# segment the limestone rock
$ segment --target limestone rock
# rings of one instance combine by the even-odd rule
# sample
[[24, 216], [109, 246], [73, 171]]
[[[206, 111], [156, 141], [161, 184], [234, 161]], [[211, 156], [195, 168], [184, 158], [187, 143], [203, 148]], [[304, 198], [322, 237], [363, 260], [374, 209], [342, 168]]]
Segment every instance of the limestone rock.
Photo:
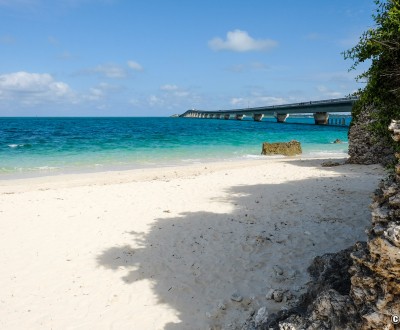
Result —
[[[398, 184], [400, 180], [399, 172], [394, 176], [390, 177], [380, 184], [379, 189], [375, 192], [374, 201], [371, 205], [372, 212], [372, 225], [368, 232], [368, 244], [358, 253], [352, 255], [353, 265], [350, 270], [352, 275], [351, 282], [351, 296], [362, 318], [362, 329], [395, 329], [391, 319], [392, 315], [400, 315], [400, 226], [399, 199], [400, 189]], [[393, 140], [400, 143], [400, 122], [393, 121], [389, 127], [393, 134]], [[395, 155], [399, 159], [399, 155]]]
[[[366, 247], [365, 243], [359, 243], [352, 247], [337, 253], [331, 253], [316, 257], [308, 269], [312, 280], [308, 285], [307, 292], [301, 296], [297, 304], [288, 310], [282, 310], [276, 314], [271, 314], [268, 318], [266, 322], [255, 327], [255, 329], [272, 329], [276, 330], [287, 329], [357, 329], [361, 321], [357, 313], [357, 309], [349, 296], [350, 288], [350, 278], [349, 269], [352, 264], [351, 254], [361, 248]], [[272, 292], [272, 298], [275, 299], [276, 290]]]
[[371, 124], [375, 121], [374, 117], [376, 110], [372, 107], [364, 109], [358, 116], [357, 122], [352, 124], [350, 127], [348, 135], [349, 141], [349, 158], [347, 162], [355, 164], [379, 164], [388, 165], [394, 161], [393, 153], [394, 154], [393, 149], [386, 144], [377, 134], [368, 129]]
[[275, 155], [277, 154], [289, 156], [297, 155], [302, 153], [301, 144], [297, 141], [293, 140], [289, 142], [284, 142], [272, 143], [264, 142], [262, 146], [262, 150], [261, 154], [266, 155]]

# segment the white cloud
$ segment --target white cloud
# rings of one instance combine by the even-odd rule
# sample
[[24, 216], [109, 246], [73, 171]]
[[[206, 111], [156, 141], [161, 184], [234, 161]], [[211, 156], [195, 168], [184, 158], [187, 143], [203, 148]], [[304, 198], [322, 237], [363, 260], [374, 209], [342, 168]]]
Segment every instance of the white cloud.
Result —
[[0, 99], [9, 100], [26, 104], [35, 104], [52, 101], [66, 100], [64, 98], [73, 98], [74, 94], [66, 83], [60, 81], [56, 81], [49, 73], [41, 73], [16, 72], [14, 73], [0, 75]]
[[113, 64], [103, 64], [89, 70], [89, 71], [103, 75], [108, 78], [124, 78], [127, 76], [127, 72], [121, 67], [117, 65]]
[[42, 74], [35, 73], [21, 72], [15, 72], [17, 73], [6, 74], [0, 75], [0, 89], [11, 92], [30, 93], [39, 93], [49, 91], [55, 92], [59, 94], [62, 94], [68, 91], [69, 88], [67, 84], [60, 82], [55, 81], [51, 75], [46, 73]]
[[143, 71], [143, 67], [138, 63], [134, 61], [130, 60], [127, 63], [129, 68], [130, 68], [136, 71]]
[[257, 40], [253, 38], [245, 31], [237, 29], [236, 30], [227, 32], [226, 40], [217, 37], [209, 41], [209, 47], [215, 51], [226, 50], [234, 51], [239, 52], [256, 51], [267, 50], [271, 49], [277, 46], [277, 42], [273, 40], [269, 39], [261, 39]]

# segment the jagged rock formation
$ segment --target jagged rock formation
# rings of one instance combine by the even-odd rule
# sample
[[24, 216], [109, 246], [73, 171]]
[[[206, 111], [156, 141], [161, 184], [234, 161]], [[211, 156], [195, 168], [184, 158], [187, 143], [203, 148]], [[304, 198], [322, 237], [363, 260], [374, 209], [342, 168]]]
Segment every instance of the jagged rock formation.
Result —
[[315, 258], [310, 266], [308, 270], [312, 279], [308, 284], [307, 292], [300, 297], [298, 303], [288, 310], [283, 310], [277, 314], [272, 314], [263, 324], [259, 324], [249, 321], [245, 329], [273, 329], [286, 330], [309, 329], [349, 329], [357, 329], [361, 321], [356, 309], [349, 296], [350, 288], [350, 278], [349, 269], [352, 264], [350, 255], [363, 243], [359, 243], [352, 247], [336, 253], [329, 253]]
[[[400, 316], [400, 153], [395, 155], [397, 159], [395, 173], [387, 178], [376, 191], [371, 205], [372, 213], [372, 225], [368, 231], [368, 243], [356, 243], [353, 247], [335, 254], [329, 254], [315, 258], [309, 269], [312, 280], [306, 293], [300, 297], [299, 302], [293, 307], [271, 316], [264, 322], [259, 324], [252, 320], [248, 321], [243, 329], [274, 329], [285, 330], [316, 329], [332, 329], [393, 330], [400, 327], [396, 322]], [[389, 128], [393, 135], [394, 141], [400, 143], [400, 121], [393, 121]]]
[[297, 141], [293, 140], [289, 142], [279, 143], [272, 143], [264, 142], [262, 146], [262, 150], [261, 154], [266, 155], [277, 154], [289, 156], [297, 155], [302, 153], [301, 144]]
[[369, 129], [371, 125], [375, 120], [376, 112], [373, 107], [365, 108], [358, 116], [356, 122], [351, 125], [348, 135], [349, 141], [349, 156], [348, 163], [369, 165], [370, 164], [382, 164], [386, 166], [394, 161], [393, 153], [393, 149], [387, 145], [383, 139], [371, 130]]
[[[394, 329], [391, 319], [393, 315], [400, 316], [400, 154], [396, 154], [398, 161], [394, 175], [381, 184], [375, 195], [371, 206], [372, 212], [372, 225], [368, 232], [368, 243], [367, 247], [352, 255], [354, 263], [350, 270], [353, 276], [351, 280], [352, 284], [351, 296], [363, 320], [362, 329]], [[400, 142], [400, 121], [393, 121], [389, 128], [393, 133], [393, 140]]]

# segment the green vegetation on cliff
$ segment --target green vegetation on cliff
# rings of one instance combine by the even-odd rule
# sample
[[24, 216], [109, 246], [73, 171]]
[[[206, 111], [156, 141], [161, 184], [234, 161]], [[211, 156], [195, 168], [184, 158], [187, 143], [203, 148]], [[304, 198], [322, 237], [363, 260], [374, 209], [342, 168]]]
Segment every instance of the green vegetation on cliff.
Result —
[[356, 123], [361, 112], [366, 111], [372, 107], [375, 109], [374, 114], [376, 117], [370, 129], [374, 131], [383, 139], [387, 140], [390, 144], [394, 145], [388, 131], [388, 126], [391, 119], [400, 119], [400, 0], [375, 0], [376, 6], [376, 11], [373, 16], [376, 26], [364, 32], [360, 38], [359, 43], [354, 47], [343, 53], [345, 58], [353, 60], [352, 69], [356, 68], [359, 64], [367, 60], [371, 60], [371, 67], [365, 72], [356, 78], [360, 81], [366, 81], [365, 87], [359, 90], [356, 94], [359, 98], [353, 109], [353, 119]]

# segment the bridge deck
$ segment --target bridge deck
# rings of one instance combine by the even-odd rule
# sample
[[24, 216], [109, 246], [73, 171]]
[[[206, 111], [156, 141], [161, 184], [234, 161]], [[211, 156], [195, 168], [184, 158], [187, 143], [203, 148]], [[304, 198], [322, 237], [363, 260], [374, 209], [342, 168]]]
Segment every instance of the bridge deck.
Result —
[[300, 113], [334, 112], [351, 112], [353, 104], [358, 99], [355, 97], [350, 97], [344, 98], [326, 100], [305, 102], [289, 104], [260, 107], [247, 108], [224, 110], [203, 110], [195, 109], [186, 111], [182, 116], [184, 117], [190, 113], [217, 115], [218, 114], [224, 115], [225, 114], [238, 114], [249, 115], [258, 114], [271, 115], [275, 113], [289, 114]]

